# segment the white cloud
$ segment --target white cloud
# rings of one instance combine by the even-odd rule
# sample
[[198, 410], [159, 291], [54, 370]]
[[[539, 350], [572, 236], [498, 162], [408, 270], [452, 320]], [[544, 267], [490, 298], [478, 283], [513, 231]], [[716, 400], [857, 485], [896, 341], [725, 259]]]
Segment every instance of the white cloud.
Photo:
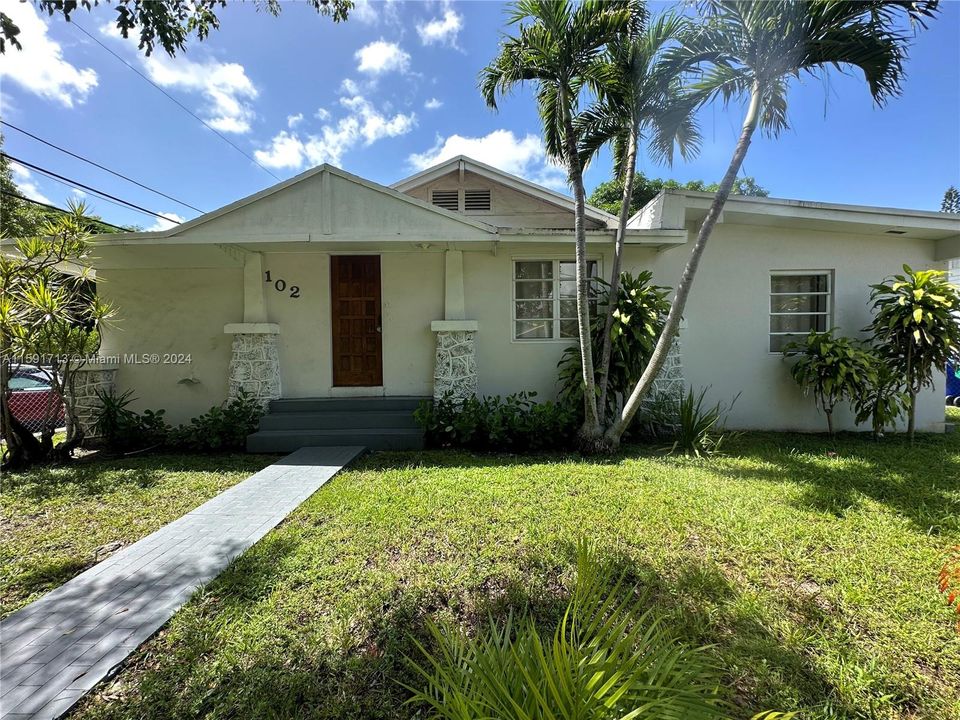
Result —
[[75, 103], [82, 103], [98, 83], [97, 73], [91, 68], [80, 69], [64, 59], [61, 45], [49, 37], [47, 25], [31, 3], [11, 2], [4, 4], [4, 11], [20, 29], [19, 39], [24, 50], [18, 50], [9, 45], [5, 54], [0, 57], [0, 77], [16, 83], [26, 90], [49, 100], [53, 100], [67, 107], [73, 107]]
[[314, 116], [317, 119], [324, 121], [329, 119], [331, 115], [327, 109], [320, 107], [322, 108], [318, 108]]
[[168, 213], [158, 213], [164, 217], [162, 218], [157, 218], [153, 225], [146, 228], [146, 231], [160, 231], [167, 230], [173, 227], [177, 224], [183, 222], [185, 218], [175, 213], [170, 212]]
[[287, 118], [287, 122], [288, 128], [293, 128], [301, 122], [304, 118], [303, 113], [299, 113], [294, 115], [289, 115]]
[[340, 91], [349, 95], [355, 95], [360, 93], [360, 87], [355, 81], [349, 78], [346, 78], [341, 81]]
[[429, 110], [433, 110], [438, 109], [443, 105], [442, 101], [436, 98], [429, 98], [424, 104], [424, 108]]
[[359, 63], [357, 69], [361, 72], [377, 75], [391, 71], [406, 72], [409, 67], [410, 55], [397, 44], [380, 39], [365, 46], [356, 52], [355, 56]]
[[14, 181], [20, 194], [32, 200], [52, 205], [52, 201], [42, 193], [37, 185], [34, 181], [32, 175], [28, 169], [18, 163], [11, 161], [9, 167], [12, 173]]
[[335, 123], [324, 125], [318, 133], [302, 136], [296, 132], [280, 131], [270, 142], [269, 147], [255, 152], [256, 160], [267, 167], [282, 169], [297, 169], [306, 164], [317, 165], [327, 162], [339, 166], [345, 152], [361, 144], [368, 146], [383, 138], [399, 136], [408, 133], [416, 124], [416, 115], [398, 113], [390, 117], [375, 108], [371, 102], [361, 95], [340, 98], [340, 103], [348, 112]]
[[444, 139], [438, 136], [436, 144], [426, 152], [411, 154], [407, 160], [415, 170], [422, 170], [462, 154], [542, 185], [556, 189], [566, 189], [565, 172], [548, 158], [540, 137], [530, 133], [519, 139], [511, 130], [499, 129], [481, 137], [466, 137], [455, 134]]
[[379, 15], [372, 2], [369, 0], [355, 0], [354, 6], [350, 13], [350, 19], [358, 21], [365, 24], [373, 24], [377, 22]]
[[447, 6], [442, 17], [434, 18], [427, 22], [415, 26], [423, 45], [441, 44], [456, 47], [459, 33], [463, 26], [463, 17], [454, 11], [451, 7]]
[[400, 25], [401, 20], [397, 5], [400, 4], [395, 0], [355, 0], [354, 8], [350, 12], [350, 19], [369, 25], [377, 24], [382, 20], [392, 24]]

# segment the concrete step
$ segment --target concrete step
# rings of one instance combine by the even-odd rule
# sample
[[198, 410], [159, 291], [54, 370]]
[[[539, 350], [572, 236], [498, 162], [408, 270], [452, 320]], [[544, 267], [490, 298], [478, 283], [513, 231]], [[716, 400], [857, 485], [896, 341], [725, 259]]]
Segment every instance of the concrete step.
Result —
[[308, 412], [272, 412], [261, 418], [259, 429], [264, 431], [285, 430], [349, 429], [418, 429], [412, 410], [357, 410], [351, 409]]
[[372, 411], [377, 412], [406, 410], [412, 413], [422, 401], [430, 398], [415, 396], [387, 396], [385, 397], [348, 397], [326, 398], [297, 398], [273, 400], [270, 404], [270, 413], [301, 413], [324, 412], [363, 412]]
[[416, 429], [325, 429], [303, 430], [261, 430], [247, 437], [247, 451], [254, 453], [292, 452], [302, 447], [321, 446], [363, 446], [372, 450], [396, 450], [419, 449], [423, 448], [423, 433]]

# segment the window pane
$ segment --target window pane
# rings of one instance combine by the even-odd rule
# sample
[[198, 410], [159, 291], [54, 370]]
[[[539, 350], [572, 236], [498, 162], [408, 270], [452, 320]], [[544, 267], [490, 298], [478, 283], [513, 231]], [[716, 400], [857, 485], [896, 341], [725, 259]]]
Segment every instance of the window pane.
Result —
[[823, 333], [826, 329], [827, 319], [827, 315], [787, 315], [783, 316], [771, 316], [770, 321], [770, 332], [796, 332], [805, 334], [812, 329]]
[[561, 280], [559, 284], [560, 286], [560, 298], [575, 298], [576, 296], [577, 285], [575, 280]]
[[828, 292], [828, 276], [824, 274], [803, 274], [799, 275], [771, 275], [771, 293], [795, 293]]
[[519, 261], [515, 263], [515, 279], [549, 279], [553, 278], [553, 265], [552, 261]]
[[784, 313], [827, 312], [827, 295], [771, 295], [771, 312], [778, 313]]
[[803, 335], [797, 334], [799, 335], [770, 335], [770, 351], [778, 353], [782, 351], [785, 346], [792, 342], [797, 342], [803, 340]]
[[577, 320], [561, 320], [560, 325], [560, 338], [577, 338], [579, 337]]
[[519, 300], [516, 304], [516, 319], [525, 319], [552, 318], [553, 312], [553, 301], [529, 300]]
[[[577, 304], [575, 299], [560, 300], [560, 319], [575, 319], [578, 317]], [[591, 318], [597, 317], [599, 308], [597, 301], [593, 300], [588, 303]]]
[[[559, 263], [560, 269], [560, 279], [576, 279], [576, 261], [562, 261]], [[587, 260], [587, 271], [588, 277], [596, 277], [598, 273], [598, 264], [596, 260]]]
[[528, 339], [553, 338], [553, 322], [549, 320], [523, 320], [515, 322], [516, 339]]
[[553, 281], [516, 281], [516, 299], [549, 299], [553, 297]]

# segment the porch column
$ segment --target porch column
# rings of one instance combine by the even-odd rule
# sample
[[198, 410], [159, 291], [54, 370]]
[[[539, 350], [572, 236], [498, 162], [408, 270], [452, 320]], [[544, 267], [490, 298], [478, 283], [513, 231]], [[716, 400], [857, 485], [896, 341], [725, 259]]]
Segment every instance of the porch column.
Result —
[[476, 356], [476, 335], [478, 331], [478, 321], [465, 319], [465, 304], [462, 250], [446, 250], [444, 258], [445, 297], [444, 302], [444, 319], [432, 321], [431, 328], [436, 334], [436, 347], [433, 396], [436, 401], [447, 396], [457, 403], [477, 393], [478, 383]]
[[116, 375], [119, 365], [97, 357], [88, 359], [86, 363], [75, 371], [72, 388], [68, 388], [75, 415], [75, 421], [87, 439], [95, 438], [94, 426], [102, 405], [100, 394], [110, 395], [115, 387]]
[[281, 394], [281, 383], [278, 346], [280, 329], [278, 324], [267, 322], [262, 263], [262, 253], [251, 252], [245, 255], [243, 273], [244, 288], [243, 323], [231, 323], [224, 326], [224, 333], [233, 335], [232, 350], [228, 373], [229, 383], [228, 399], [233, 399], [243, 392], [258, 401], [265, 409], [270, 400], [279, 398]]

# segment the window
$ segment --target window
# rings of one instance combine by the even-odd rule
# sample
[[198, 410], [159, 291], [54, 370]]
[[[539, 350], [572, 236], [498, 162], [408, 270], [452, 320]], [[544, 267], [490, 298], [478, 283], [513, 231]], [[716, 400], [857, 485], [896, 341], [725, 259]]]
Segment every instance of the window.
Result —
[[[574, 261], [562, 260], [519, 260], [514, 262], [514, 338], [518, 340], [572, 339], [578, 336], [576, 292], [576, 265]], [[597, 308], [596, 293], [596, 283], [590, 282], [590, 307], [591, 316], [596, 316]], [[589, 260], [587, 264], [589, 278], [598, 278], [599, 269], [597, 260]]]
[[789, 343], [814, 330], [822, 333], [832, 326], [832, 274], [828, 271], [808, 272], [779, 271], [771, 273], [770, 284], [770, 319], [769, 352], [778, 354]]
[[431, 201], [433, 205], [452, 211], [459, 211], [459, 192], [456, 190], [433, 190], [431, 194]]

